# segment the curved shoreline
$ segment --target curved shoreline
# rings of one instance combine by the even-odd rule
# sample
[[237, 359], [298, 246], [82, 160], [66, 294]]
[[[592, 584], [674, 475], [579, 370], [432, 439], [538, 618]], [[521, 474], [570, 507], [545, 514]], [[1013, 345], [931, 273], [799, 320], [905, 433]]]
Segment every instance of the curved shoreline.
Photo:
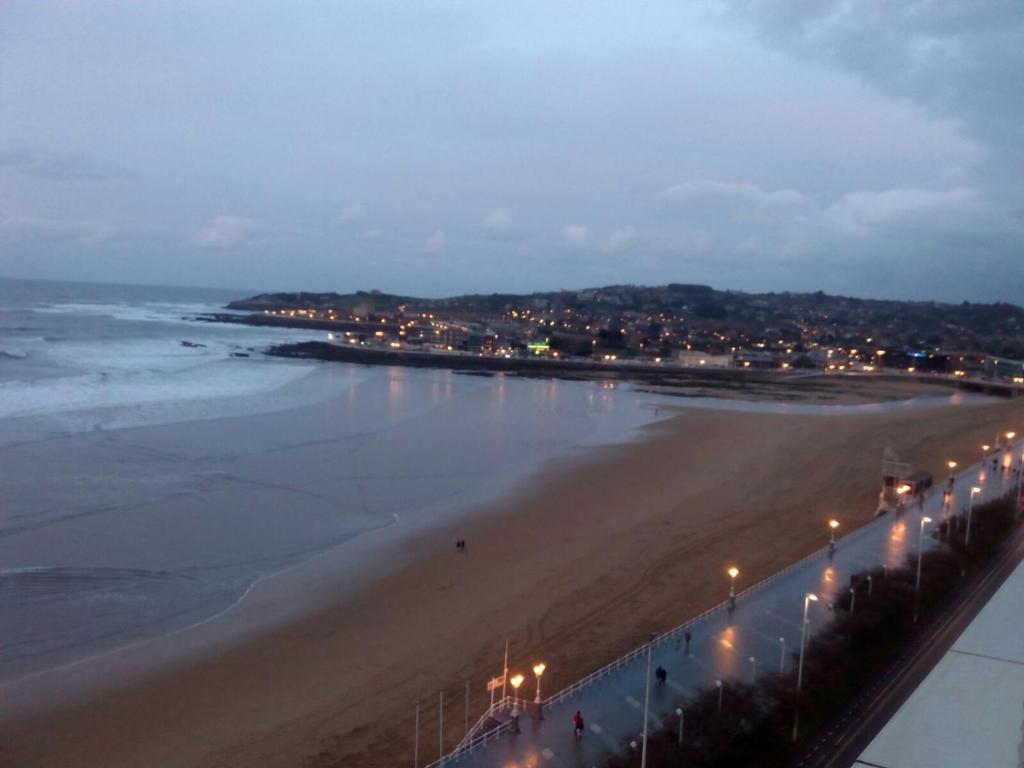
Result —
[[[905, 413], [836, 417], [824, 434], [818, 418], [681, 409], [684, 413], [644, 431], [643, 441], [589, 451], [547, 467], [531, 486], [466, 518], [459, 534], [470, 542], [467, 554], [453, 554], [448, 530], [423, 530], [388, 573], [352, 593], [330, 568], [312, 568], [306, 596], [324, 601], [317, 611], [191, 662], [154, 669], [141, 668], [135, 681], [110, 693], [5, 727], [10, 756], [23, 764], [128, 766], [148, 762], [164, 766], [263, 765], [393, 765], [404, 758], [406, 728], [411, 727], [411, 701], [467, 678], [482, 681], [499, 659], [504, 636], [512, 636], [514, 665], [536, 656], [549, 660], [552, 690], [633, 646], [638, 636], [721, 600], [720, 564], [727, 558], [741, 561], [745, 579], [754, 580], [820, 546], [819, 520], [834, 513], [848, 530], [872, 515], [878, 456], [872, 446], [888, 431], [924, 465], [936, 468], [949, 450], [968, 451], [997, 425], [1022, 415], [1007, 402], [977, 407], [921, 409]], [[270, 580], [233, 614], [236, 620], [284, 598], [288, 590]], [[161, 712], [180, 718], [174, 733], [167, 733]], [[801, 467], [799, 477], [779, 468]], [[175, 733], [189, 733], [187, 745]]]

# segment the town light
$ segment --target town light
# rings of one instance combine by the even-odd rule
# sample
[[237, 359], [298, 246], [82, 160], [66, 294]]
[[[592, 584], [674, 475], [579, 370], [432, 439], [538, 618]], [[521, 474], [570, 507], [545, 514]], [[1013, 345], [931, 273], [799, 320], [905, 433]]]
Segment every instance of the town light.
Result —
[[838, 520], [830, 519], [828, 524], [830, 528], [830, 544], [835, 544], [835, 531], [840, 525]]
[[736, 566], [731, 566], [727, 572], [731, 579], [730, 584], [730, 594], [729, 596], [731, 600], [735, 600], [735, 579], [739, 574], [739, 570]]
[[1015, 438], [1016, 434], [1014, 431], [1009, 431], [1005, 433], [1007, 440], [1012, 440]]

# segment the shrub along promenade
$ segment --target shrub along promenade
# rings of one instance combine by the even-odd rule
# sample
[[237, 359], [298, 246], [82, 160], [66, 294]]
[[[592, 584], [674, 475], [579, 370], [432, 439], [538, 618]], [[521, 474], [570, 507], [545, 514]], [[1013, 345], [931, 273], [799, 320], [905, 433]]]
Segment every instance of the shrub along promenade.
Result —
[[[807, 641], [798, 696], [798, 661], [787, 672], [762, 675], [755, 683], [731, 682], [725, 687], [705, 686], [676, 703], [682, 718], [650, 733], [646, 747], [646, 766], [652, 768], [716, 766], [784, 766], [799, 754], [805, 742], [856, 695], [860, 688], [905, 646], [925, 619], [950, 601], [967, 578], [991, 561], [1009, 537], [1017, 523], [1015, 493], [974, 507], [970, 520], [963, 514], [953, 516], [939, 524], [933, 534], [940, 544], [926, 551], [909, 553], [904, 568], [862, 570], [851, 579], [851, 591], [839, 594], [834, 619]], [[641, 744], [622, 744], [622, 751], [606, 760], [606, 768], [633, 768], [641, 764]]]

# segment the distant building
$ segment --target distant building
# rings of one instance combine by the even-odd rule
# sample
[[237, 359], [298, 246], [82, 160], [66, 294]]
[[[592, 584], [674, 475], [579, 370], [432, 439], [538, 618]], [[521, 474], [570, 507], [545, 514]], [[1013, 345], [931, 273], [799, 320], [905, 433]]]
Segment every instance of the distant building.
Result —
[[711, 368], [729, 368], [733, 366], [733, 359], [732, 355], [726, 354], [713, 354], [706, 352], [687, 350], [681, 350], [676, 353], [676, 361], [680, 366], [698, 368], [702, 367]]

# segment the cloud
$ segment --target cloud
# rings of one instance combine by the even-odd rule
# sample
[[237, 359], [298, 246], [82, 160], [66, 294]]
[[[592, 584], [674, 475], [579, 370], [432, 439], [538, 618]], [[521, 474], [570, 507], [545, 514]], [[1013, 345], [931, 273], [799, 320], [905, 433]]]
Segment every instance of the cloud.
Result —
[[425, 240], [423, 247], [424, 253], [434, 254], [439, 253], [445, 249], [446, 245], [446, 235], [443, 229], [436, 229], [432, 235]]
[[366, 209], [361, 203], [354, 203], [344, 207], [338, 214], [337, 221], [340, 224], [349, 224], [359, 222], [366, 218]]
[[74, 241], [85, 246], [97, 246], [110, 240], [117, 232], [117, 227], [106, 221], [95, 219], [62, 220], [34, 217], [14, 216], [12, 217], [0, 217], [0, 237], [6, 240], [53, 239]]
[[823, 214], [826, 221], [837, 228], [854, 232], [863, 233], [879, 225], [900, 220], [920, 217], [963, 213], [973, 208], [977, 200], [977, 193], [974, 189], [960, 187], [947, 190], [907, 189], [892, 189], [881, 191], [860, 191], [847, 194], [827, 209]]
[[873, 89], [889, 97], [906, 100], [934, 116], [953, 119], [992, 153], [986, 168], [1004, 185], [1019, 189], [1016, 170], [1024, 160], [1024, 145], [1020, 128], [1024, 121], [1024, 97], [1020, 88], [1024, 80], [1024, 58], [1019, 54], [1024, 33], [1024, 15], [1017, 0], [992, 0], [981, 3], [935, 2], [931, 0], [904, 0], [889, 2], [838, 0], [815, 0], [811, 2], [777, 2], [773, 0], [746, 0], [731, 7], [740, 19], [749, 22], [762, 42], [804, 60], [820, 61], [853, 75]]
[[507, 210], [503, 208], [496, 208], [485, 215], [480, 223], [480, 227], [487, 232], [491, 234], [502, 234], [507, 233], [511, 226], [511, 218]]
[[610, 233], [604, 245], [605, 250], [612, 253], [618, 252], [626, 248], [636, 240], [637, 233], [634, 227], [630, 225], [615, 230]]
[[589, 227], [584, 225], [570, 224], [563, 227], [562, 232], [562, 240], [570, 246], [580, 248], [590, 244], [592, 237]]
[[0, 150], [0, 170], [8, 170], [30, 178], [61, 182], [103, 182], [111, 180], [128, 178], [128, 174], [101, 169], [95, 163], [76, 155], [43, 155], [24, 148]]
[[736, 183], [711, 180], [697, 180], [680, 183], [666, 190], [666, 198], [671, 206], [686, 208], [713, 207], [726, 212], [736, 218], [751, 220], [776, 219], [781, 215], [792, 215], [808, 205], [809, 201], [803, 193], [793, 189], [767, 190], [755, 184], [747, 182]]
[[205, 247], [225, 249], [232, 249], [254, 241], [258, 237], [267, 230], [266, 224], [258, 220], [238, 216], [221, 214], [214, 217], [197, 231], [194, 237], [196, 243]]

